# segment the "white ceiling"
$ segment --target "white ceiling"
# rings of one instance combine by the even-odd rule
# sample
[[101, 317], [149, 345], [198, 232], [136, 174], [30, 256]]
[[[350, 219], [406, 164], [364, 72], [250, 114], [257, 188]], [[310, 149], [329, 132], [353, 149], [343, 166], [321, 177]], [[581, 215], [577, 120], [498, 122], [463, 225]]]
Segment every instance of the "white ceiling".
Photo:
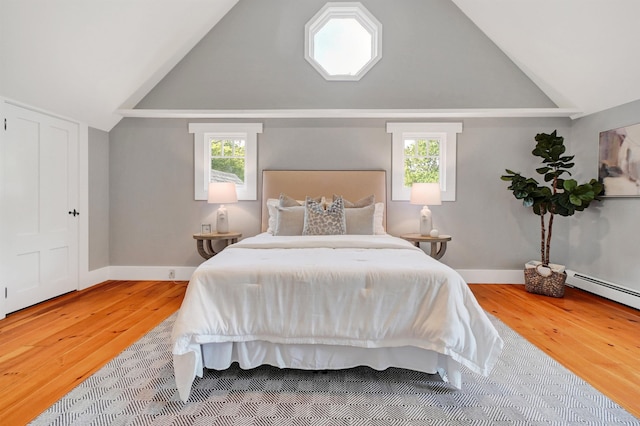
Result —
[[131, 108], [169, 72], [239, 0], [0, 0], [0, 96], [84, 122], [91, 126], [108, 132], [122, 117], [115, 113], [119, 107]]
[[[0, 96], [85, 122], [90, 126], [108, 131], [122, 118], [115, 112], [121, 108], [132, 108], [239, 0], [0, 0]], [[585, 115], [640, 99], [640, 56], [637, 51], [640, 40], [640, 0], [451, 0], [496, 44], [561, 108], [575, 108]]]
[[640, 1], [636, 0], [451, 0], [560, 107], [576, 108], [586, 115], [640, 99], [640, 56], [638, 52], [640, 45]]

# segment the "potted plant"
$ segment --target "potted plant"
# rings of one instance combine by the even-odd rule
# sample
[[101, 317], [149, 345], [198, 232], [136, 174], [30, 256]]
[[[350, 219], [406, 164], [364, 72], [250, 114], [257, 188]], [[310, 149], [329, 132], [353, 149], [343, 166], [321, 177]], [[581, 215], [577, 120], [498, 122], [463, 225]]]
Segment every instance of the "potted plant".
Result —
[[535, 171], [544, 177], [544, 185], [532, 178], [524, 177], [518, 172], [506, 169], [506, 174], [501, 176], [502, 180], [510, 182], [508, 189], [512, 191], [515, 198], [523, 201], [524, 207], [532, 207], [533, 212], [540, 216], [541, 236], [541, 262], [531, 262], [525, 266], [525, 287], [528, 292], [557, 297], [564, 296], [564, 283], [566, 279], [564, 268], [550, 267], [550, 250], [554, 219], [554, 215], [569, 216], [585, 209], [603, 193], [603, 185], [595, 179], [579, 185], [575, 179], [568, 179], [563, 176], [572, 174], [568, 171], [574, 166], [574, 155], [565, 155], [564, 138], [555, 131], [550, 134], [541, 133], [536, 135], [535, 139], [537, 143], [531, 154], [541, 159], [542, 165]]

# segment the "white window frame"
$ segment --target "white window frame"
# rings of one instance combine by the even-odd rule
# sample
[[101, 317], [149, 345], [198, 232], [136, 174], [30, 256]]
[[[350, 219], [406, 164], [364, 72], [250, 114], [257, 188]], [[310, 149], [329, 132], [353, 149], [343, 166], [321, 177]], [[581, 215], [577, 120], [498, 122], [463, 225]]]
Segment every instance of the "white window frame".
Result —
[[257, 200], [257, 134], [263, 131], [263, 123], [188, 123], [189, 133], [194, 133], [194, 200], [208, 200], [208, 188], [210, 180], [211, 156], [211, 148], [210, 143], [211, 139], [235, 138], [244, 139], [246, 152], [245, 161], [245, 174], [244, 185], [236, 185], [238, 200]]
[[456, 193], [457, 134], [462, 132], [462, 122], [440, 123], [408, 123], [387, 123], [387, 132], [392, 134], [392, 201], [406, 201], [410, 199], [410, 187], [404, 185], [405, 160], [404, 153], [404, 139], [427, 138], [438, 138], [440, 142], [440, 182], [442, 201], [456, 201]]
[[[333, 81], [359, 81], [382, 57], [382, 24], [359, 2], [328, 2], [305, 25], [305, 38], [304, 42], [305, 52], [305, 58], [326, 80]], [[350, 18], [356, 20], [365, 30], [371, 34], [371, 58], [359, 71], [354, 74], [330, 74], [315, 58], [315, 35], [330, 21], [334, 19], [343, 19]]]

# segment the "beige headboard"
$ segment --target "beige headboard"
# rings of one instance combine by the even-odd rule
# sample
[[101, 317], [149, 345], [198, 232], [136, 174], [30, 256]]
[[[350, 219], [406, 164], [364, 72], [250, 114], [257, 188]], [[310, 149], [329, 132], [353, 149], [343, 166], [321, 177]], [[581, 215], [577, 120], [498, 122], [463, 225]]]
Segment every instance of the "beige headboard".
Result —
[[[277, 170], [264, 170], [262, 174], [262, 229], [263, 233], [268, 227], [268, 213], [265, 202], [270, 198], [278, 198], [280, 193], [284, 193], [296, 199], [303, 199], [308, 195], [313, 197], [323, 195], [331, 201], [333, 194], [340, 195], [351, 201], [356, 201], [374, 193], [376, 202], [386, 203], [386, 172], [382, 170], [347, 170], [325, 171]], [[383, 222], [386, 230], [386, 207]]]

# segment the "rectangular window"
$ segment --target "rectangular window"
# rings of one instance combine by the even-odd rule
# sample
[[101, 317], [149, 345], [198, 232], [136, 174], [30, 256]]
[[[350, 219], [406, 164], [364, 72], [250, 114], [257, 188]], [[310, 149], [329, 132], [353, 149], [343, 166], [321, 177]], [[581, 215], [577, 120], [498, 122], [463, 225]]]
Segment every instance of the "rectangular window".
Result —
[[235, 182], [239, 200], [257, 200], [257, 134], [262, 132], [262, 123], [189, 123], [189, 132], [194, 134], [194, 199], [199, 200], [207, 200], [208, 187], [210, 182]]
[[426, 138], [414, 137], [404, 138], [404, 186], [409, 187], [415, 182], [424, 183], [435, 183], [440, 182], [440, 153], [441, 139], [437, 137]]
[[415, 183], [439, 183], [441, 188], [443, 201], [455, 201], [456, 154], [457, 136], [462, 130], [462, 123], [387, 123], [387, 132], [392, 134], [392, 200], [409, 200], [411, 185]]
[[210, 175], [210, 182], [233, 182], [239, 185], [244, 185], [245, 180], [246, 152], [246, 140], [241, 138], [216, 138], [212, 137], [210, 140], [211, 152]]

